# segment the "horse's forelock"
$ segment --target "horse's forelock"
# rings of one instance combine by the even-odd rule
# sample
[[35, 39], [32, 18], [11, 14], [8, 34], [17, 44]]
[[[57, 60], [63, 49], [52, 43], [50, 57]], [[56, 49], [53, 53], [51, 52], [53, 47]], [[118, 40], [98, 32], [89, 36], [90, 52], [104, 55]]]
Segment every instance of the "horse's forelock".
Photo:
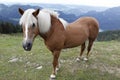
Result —
[[32, 9], [27, 9], [29, 10], [26, 10], [20, 19], [19, 25], [20, 23], [20, 25], [25, 24], [23, 25], [27, 24], [28, 26], [32, 25], [32, 24], [37, 22], [36, 18], [31, 14], [36, 10]]

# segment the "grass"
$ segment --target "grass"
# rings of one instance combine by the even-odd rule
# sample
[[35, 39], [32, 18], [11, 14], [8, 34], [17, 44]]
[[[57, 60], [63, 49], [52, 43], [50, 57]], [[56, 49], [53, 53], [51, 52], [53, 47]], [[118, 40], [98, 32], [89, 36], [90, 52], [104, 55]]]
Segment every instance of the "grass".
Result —
[[[21, 34], [12, 34], [10, 35], [0, 34], [0, 80], [48, 80], [52, 70], [52, 58], [53, 58], [51, 53], [46, 47], [44, 44], [43, 40], [40, 38], [36, 38], [32, 50], [29, 52], [24, 51], [22, 47], [22, 38]], [[61, 53], [60, 59], [61, 67], [59, 72], [58, 72], [56, 80], [120, 80], [120, 43], [117, 41], [109, 41], [107, 42], [95, 42], [93, 48], [91, 52], [91, 55], [88, 62], [80, 61], [82, 62], [76, 62], [76, 59], [79, 54], [80, 50], [80, 47], [78, 47], [70, 49], [63, 50]], [[36, 69], [39, 67], [41, 67], [41, 69]]]

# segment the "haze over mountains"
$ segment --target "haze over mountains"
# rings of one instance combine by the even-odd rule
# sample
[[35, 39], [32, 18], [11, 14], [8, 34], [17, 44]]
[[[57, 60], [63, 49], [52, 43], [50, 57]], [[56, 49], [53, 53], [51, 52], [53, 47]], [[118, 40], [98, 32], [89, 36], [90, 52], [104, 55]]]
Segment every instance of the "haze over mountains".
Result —
[[105, 30], [116, 30], [120, 29], [120, 6], [111, 8], [101, 7], [85, 6], [73, 5], [69, 5], [53, 4], [32, 4], [28, 5], [12, 4], [10, 5], [0, 4], [0, 21], [8, 21], [13, 23], [16, 24], [18, 23], [20, 16], [19, 12], [18, 14], [18, 9], [19, 7], [24, 9], [25, 10], [29, 8], [33, 8], [37, 9], [38, 8], [42, 9], [43, 8], [47, 8], [55, 10], [60, 13], [60, 17], [61, 17], [69, 22], [71, 22], [75, 20], [80, 17], [85, 16], [92, 16], [98, 19], [98, 20], [100, 24], [100, 29]]

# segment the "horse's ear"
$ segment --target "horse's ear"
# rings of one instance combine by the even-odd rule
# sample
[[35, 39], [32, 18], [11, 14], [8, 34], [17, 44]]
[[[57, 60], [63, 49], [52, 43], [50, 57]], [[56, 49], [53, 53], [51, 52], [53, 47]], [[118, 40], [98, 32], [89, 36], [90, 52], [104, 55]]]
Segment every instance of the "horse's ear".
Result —
[[32, 13], [34, 17], [35, 16], [36, 17], [39, 13], [40, 9], [37, 9], [36, 11]]
[[24, 13], [24, 9], [23, 11], [20, 7], [18, 10], [21, 15], [25, 14]]

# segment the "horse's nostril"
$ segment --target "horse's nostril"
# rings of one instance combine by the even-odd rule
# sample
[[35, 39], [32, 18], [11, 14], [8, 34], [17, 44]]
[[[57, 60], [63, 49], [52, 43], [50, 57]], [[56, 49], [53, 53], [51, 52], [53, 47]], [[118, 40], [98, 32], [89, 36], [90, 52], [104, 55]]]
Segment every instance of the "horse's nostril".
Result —
[[27, 43], [23, 43], [23, 47], [26, 51], [30, 51], [32, 47], [32, 43], [28, 42]]
[[30, 47], [31, 45], [31, 43], [28, 43], [27, 46]]

